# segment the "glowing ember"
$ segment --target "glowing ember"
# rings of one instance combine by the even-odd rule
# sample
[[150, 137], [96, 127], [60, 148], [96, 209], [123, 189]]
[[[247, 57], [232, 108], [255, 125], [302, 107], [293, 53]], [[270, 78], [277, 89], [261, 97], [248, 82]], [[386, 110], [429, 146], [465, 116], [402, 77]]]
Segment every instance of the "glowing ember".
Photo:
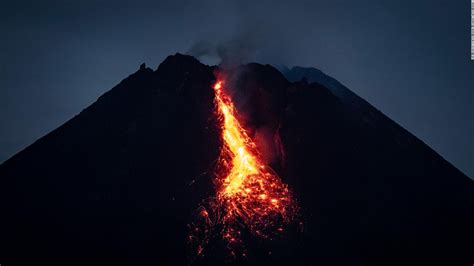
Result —
[[[254, 143], [240, 124], [236, 116], [236, 110], [231, 100], [223, 91], [224, 81], [218, 81], [214, 86], [216, 107], [218, 116], [221, 120], [223, 145], [218, 165], [219, 169], [216, 179], [217, 191], [216, 198], [210, 204], [212, 212], [216, 214], [215, 222], [222, 227], [221, 235], [227, 242], [232, 255], [236, 255], [233, 249], [242, 243], [241, 235], [243, 230], [248, 230], [252, 235], [260, 237], [267, 238], [283, 232], [283, 226], [293, 221], [297, 214], [298, 208], [288, 188], [270, 168], [264, 165]], [[198, 254], [202, 253], [203, 245], [207, 243], [211, 220], [207, 211], [201, 210], [199, 215], [201, 224], [194, 228], [195, 233], [204, 234], [204, 236], [199, 237], [203, 243], [198, 243], [197, 248]], [[191, 240], [197, 236], [189, 236]], [[243, 251], [241, 256], [246, 256]]]

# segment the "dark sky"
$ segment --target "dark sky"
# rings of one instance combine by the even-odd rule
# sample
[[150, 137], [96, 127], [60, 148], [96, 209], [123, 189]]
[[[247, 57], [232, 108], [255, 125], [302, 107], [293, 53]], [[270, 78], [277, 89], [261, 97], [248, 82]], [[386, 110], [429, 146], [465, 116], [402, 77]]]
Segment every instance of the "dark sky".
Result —
[[[470, 61], [470, 2], [466, 0], [424, 0], [294, 1], [128, 1], [54, 0], [2, 2], [0, 8], [0, 162], [5, 160], [37, 139], [60, 125], [89, 105], [99, 96], [137, 69], [143, 61], [154, 69], [168, 55], [177, 52], [185, 53], [197, 45], [231, 45], [244, 48], [239, 50], [246, 59], [266, 63], [317, 67], [341, 82], [420, 138], [470, 177], [474, 177], [474, 63]], [[209, 63], [215, 59], [202, 59]]]

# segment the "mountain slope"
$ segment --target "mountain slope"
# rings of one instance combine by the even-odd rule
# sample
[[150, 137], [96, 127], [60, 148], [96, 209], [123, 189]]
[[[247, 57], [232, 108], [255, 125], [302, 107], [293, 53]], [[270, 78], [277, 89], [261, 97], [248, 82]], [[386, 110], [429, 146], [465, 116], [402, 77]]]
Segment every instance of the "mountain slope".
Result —
[[[319, 175], [325, 179], [303, 183], [302, 186], [316, 188], [317, 193], [325, 202], [330, 198], [334, 210], [340, 211], [342, 201], [353, 214], [350, 218], [353, 222], [346, 222], [348, 216], [335, 214], [323, 215], [329, 217], [331, 226], [341, 223], [343, 237], [337, 245], [340, 248], [347, 235], [354, 235], [362, 228], [361, 234], [349, 247], [360, 245], [359, 255], [366, 252], [369, 257], [380, 257], [379, 264], [388, 264], [386, 258], [406, 264], [429, 265], [440, 264], [460, 265], [474, 259], [469, 250], [468, 238], [474, 236], [472, 229], [468, 226], [473, 216], [473, 182], [421, 141], [334, 79], [313, 68], [294, 67], [281, 70], [289, 80], [294, 82], [302, 80], [316, 87], [324, 87], [342, 104], [343, 108], [328, 107], [328, 101], [310, 102], [306, 99], [322, 98], [309, 96], [310, 92], [302, 93], [298, 96], [297, 111], [294, 115], [296, 123], [289, 128], [305, 127], [302, 134], [306, 140], [295, 153], [295, 171], [294, 175], [304, 175], [314, 167], [314, 162], [323, 162], [315, 166], [322, 168]], [[374, 242], [371, 246], [357, 244], [361, 237]], [[335, 115], [325, 115], [320, 119], [314, 119], [314, 113], [339, 114]], [[303, 151], [313, 150], [313, 156], [303, 156]], [[346, 191], [331, 195], [325, 195], [341, 189]], [[295, 147], [300, 145], [287, 143], [285, 147]], [[334, 240], [334, 234], [327, 238]], [[326, 107], [309, 107], [321, 105]]]
[[[318, 69], [309, 67], [303, 67], [295, 66], [290, 69], [286, 67], [280, 67], [280, 70], [287, 79], [292, 82], [305, 81], [309, 83], [317, 83], [327, 88], [342, 102], [353, 112], [358, 114], [358, 118], [364, 123], [378, 131], [378, 134], [382, 134], [392, 136], [396, 142], [400, 145], [409, 147], [414, 144], [429, 149], [428, 153], [435, 153], [434, 151], [417, 138], [381, 112], [369, 103], [350, 90], [335, 79], [327, 75]], [[436, 158], [436, 163], [439, 164], [445, 163], [445, 160], [440, 156]]]
[[1, 256], [5, 262], [28, 264], [33, 257], [36, 262], [49, 261], [71, 264], [70, 258], [77, 258], [86, 263], [123, 262], [130, 258], [132, 265], [136, 258], [154, 259], [169, 264], [184, 264], [184, 240], [186, 236], [186, 224], [195, 207], [206, 195], [190, 184], [203, 176], [211, 167], [218, 154], [218, 135], [216, 123], [213, 118], [212, 92], [209, 88], [214, 77], [210, 68], [189, 57], [177, 55], [169, 58], [155, 71], [144, 67], [101, 96], [96, 102], [59, 128], [39, 140], [0, 166], [2, 212], [8, 227], [3, 226]]

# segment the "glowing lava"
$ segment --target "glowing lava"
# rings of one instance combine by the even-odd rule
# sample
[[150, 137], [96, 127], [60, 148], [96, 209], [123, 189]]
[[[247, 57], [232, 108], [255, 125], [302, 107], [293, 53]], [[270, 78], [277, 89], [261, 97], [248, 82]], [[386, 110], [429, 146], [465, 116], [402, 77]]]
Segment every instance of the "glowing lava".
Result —
[[204, 254], [206, 245], [214, 238], [216, 229], [226, 242], [232, 256], [247, 256], [243, 243], [243, 239], [248, 239], [254, 236], [266, 239], [270, 239], [274, 236], [281, 234], [285, 231], [284, 227], [295, 221], [298, 215], [298, 207], [287, 185], [283, 183], [273, 170], [264, 164], [255, 144], [238, 121], [236, 109], [230, 97], [226, 95], [223, 89], [224, 82], [220, 80], [214, 84], [216, 114], [220, 122], [223, 144], [217, 166], [215, 181], [217, 193], [215, 198], [211, 198], [197, 210], [195, 219], [190, 225], [190, 234], [188, 238], [188, 243], [191, 247], [191, 260], [195, 260], [195, 255], [200, 256]]
[[231, 245], [241, 243], [241, 231], [244, 227], [253, 235], [266, 238], [284, 231], [283, 226], [296, 218], [298, 208], [288, 188], [272, 170], [263, 163], [254, 143], [239, 123], [236, 110], [231, 100], [223, 91], [224, 81], [218, 81], [214, 86], [216, 104], [218, 115], [221, 119], [222, 137], [224, 144], [218, 166], [223, 170], [216, 174], [217, 188], [216, 206], [221, 209], [222, 215], [220, 219], [222, 226], [222, 237]]

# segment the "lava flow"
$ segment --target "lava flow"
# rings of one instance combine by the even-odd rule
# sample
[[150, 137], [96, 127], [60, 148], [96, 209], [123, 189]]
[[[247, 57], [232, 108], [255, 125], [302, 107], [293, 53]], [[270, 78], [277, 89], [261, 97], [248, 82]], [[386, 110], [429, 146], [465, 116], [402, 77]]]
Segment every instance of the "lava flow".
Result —
[[[214, 86], [217, 114], [221, 121], [221, 125], [223, 145], [218, 163], [218, 170], [216, 174], [216, 180], [217, 193], [216, 197], [210, 204], [210, 212], [216, 216], [213, 220], [208, 212], [203, 206], [199, 213], [201, 220], [204, 225], [200, 228], [195, 228], [195, 233], [208, 234], [212, 229], [210, 223], [218, 224], [221, 229], [220, 233], [230, 249], [233, 256], [237, 255], [235, 251], [242, 243], [242, 235], [244, 230], [252, 235], [263, 238], [270, 238], [283, 232], [285, 226], [296, 219], [298, 208], [287, 185], [283, 183], [273, 170], [265, 165], [254, 143], [240, 124], [237, 118], [237, 112], [232, 101], [223, 90], [224, 82], [220, 79]], [[197, 249], [198, 254], [202, 253], [204, 245], [198, 244]], [[209, 236], [201, 236], [206, 244]], [[243, 251], [241, 255], [246, 256]]]

